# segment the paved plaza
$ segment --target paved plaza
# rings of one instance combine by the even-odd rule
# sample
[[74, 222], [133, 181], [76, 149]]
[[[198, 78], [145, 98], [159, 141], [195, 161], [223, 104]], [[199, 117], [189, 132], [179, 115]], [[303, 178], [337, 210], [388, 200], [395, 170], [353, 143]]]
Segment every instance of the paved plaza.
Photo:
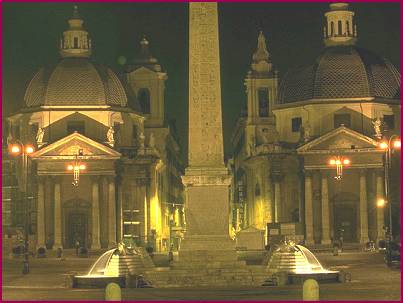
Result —
[[[66, 273], [74, 271], [79, 272], [86, 272], [97, 257], [77, 258], [72, 254], [63, 261], [51, 257], [43, 259], [31, 258], [31, 273], [25, 276], [21, 274], [22, 260], [17, 258], [13, 259], [3, 258], [3, 291], [2, 296], [3, 300], [104, 300], [104, 289], [70, 289], [65, 287]], [[377, 301], [384, 300], [391, 300], [396, 301], [400, 300], [400, 269], [390, 269], [385, 266], [382, 254], [363, 252], [346, 252], [334, 257], [329, 253], [321, 253], [316, 255], [325, 268], [343, 270], [351, 273], [352, 279], [350, 283], [320, 284], [320, 300], [357, 300], [362, 301], [373, 300]], [[142, 289], [122, 289], [122, 300], [158, 300], [162, 301], [171, 300], [257, 300], [265, 301], [296, 300], [302, 300], [302, 285], [291, 285], [283, 287], [231, 288], [169, 289], [158, 289], [154, 288]]]

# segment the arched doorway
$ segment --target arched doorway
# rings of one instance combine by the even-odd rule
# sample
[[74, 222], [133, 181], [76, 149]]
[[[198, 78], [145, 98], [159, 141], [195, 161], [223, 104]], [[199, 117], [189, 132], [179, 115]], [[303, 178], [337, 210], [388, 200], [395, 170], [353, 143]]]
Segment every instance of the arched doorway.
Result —
[[65, 224], [64, 229], [64, 242], [65, 240], [64, 247], [69, 248], [74, 248], [76, 241], [79, 241], [81, 247], [87, 247], [92, 243], [89, 243], [91, 239], [89, 233], [89, 215], [90, 205], [87, 201], [79, 199], [73, 199], [75, 200], [70, 200], [64, 203], [64, 220]]
[[334, 195], [332, 199], [333, 209], [333, 236], [336, 240], [340, 237], [340, 233], [342, 233], [344, 242], [358, 242], [357, 236], [358, 232], [357, 231], [358, 226], [357, 213], [357, 206], [359, 202], [359, 198], [355, 195], [351, 193], [345, 192]]

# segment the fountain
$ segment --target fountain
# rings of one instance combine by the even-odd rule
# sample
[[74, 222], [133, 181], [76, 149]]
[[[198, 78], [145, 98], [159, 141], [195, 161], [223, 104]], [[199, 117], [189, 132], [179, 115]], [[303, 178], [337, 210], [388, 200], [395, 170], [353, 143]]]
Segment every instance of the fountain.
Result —
[[146, 252], [141, 250], [141, 248], [133, 246], [127, 246], [123, 243], [119, 243], [117, 248], [110, 249], [100, 256], [86, 275], [77, 275], [73, 277], [73, 287], [78, 288], [103, 288], [109, 283], [114, 282], [123, 287], [126, 285], [126, 277], [131, 276], [135, 277], [140, 275], [147, 269], [154, 267], [154, 265]]
[[291, 241], [284, 241], [273, 250], [270, 257], [266, 268], [267, 272], [271, 273], [275, 275], [281, 273], [286, 273], [288, 277], [288, 283], [298, 283], [304, 281], [305, 279], [312, 278], [321, 282], [336, 282], [340, 280], [340, 272], [336, 271], [325, 270], [311, 251], [302, 245], [297, 245]]

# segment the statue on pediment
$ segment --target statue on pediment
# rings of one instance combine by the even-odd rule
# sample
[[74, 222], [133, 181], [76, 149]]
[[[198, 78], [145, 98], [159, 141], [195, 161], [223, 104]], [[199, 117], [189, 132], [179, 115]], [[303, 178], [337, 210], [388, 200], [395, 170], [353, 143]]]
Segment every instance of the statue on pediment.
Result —
[[44, 133], [45, 133], [43, 128], [41, 127], [39, 127], [36, 135], [36, 141], [38, 146], [41, 146], [43, 143]]
[[108, 144], [112, 147], [113, 147], [115, 142], [114, 139], [114, 130], [112, 126], [109, 127], [106, 137], [107, 135], [107, 144]]
[[382, 122], [380, 118], [378, 117], [372, 121], [373, 127], [375, 132], [374, 136], [379, 139], [383, 138], [382, 137]]

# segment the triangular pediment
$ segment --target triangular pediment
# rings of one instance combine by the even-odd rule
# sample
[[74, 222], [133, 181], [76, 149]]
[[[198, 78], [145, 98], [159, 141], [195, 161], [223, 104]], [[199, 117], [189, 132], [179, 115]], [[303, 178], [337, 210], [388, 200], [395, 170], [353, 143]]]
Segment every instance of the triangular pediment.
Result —
[[121, 154], [113, 149], [105, 145], [91, 139], [79, 133], [75, 132], [51, 144], [40, 149], [33, 154], [31, 158], [61, 158], [65, 159], [74, 158], [78, 153], [81, 149], [83, 153], [83, 157], [88, 158], [97, 158], [116, 159], [120, 158]]
[[335, 150], [364, 150], [373, 149], [377, 148], [378, 142], [371, 138], [341, 125], [340, 127], [329, 132], [320, 137], [313, 140], [303, 145], [297, 149], [297, 153], [304, 153], [324, 151]]

